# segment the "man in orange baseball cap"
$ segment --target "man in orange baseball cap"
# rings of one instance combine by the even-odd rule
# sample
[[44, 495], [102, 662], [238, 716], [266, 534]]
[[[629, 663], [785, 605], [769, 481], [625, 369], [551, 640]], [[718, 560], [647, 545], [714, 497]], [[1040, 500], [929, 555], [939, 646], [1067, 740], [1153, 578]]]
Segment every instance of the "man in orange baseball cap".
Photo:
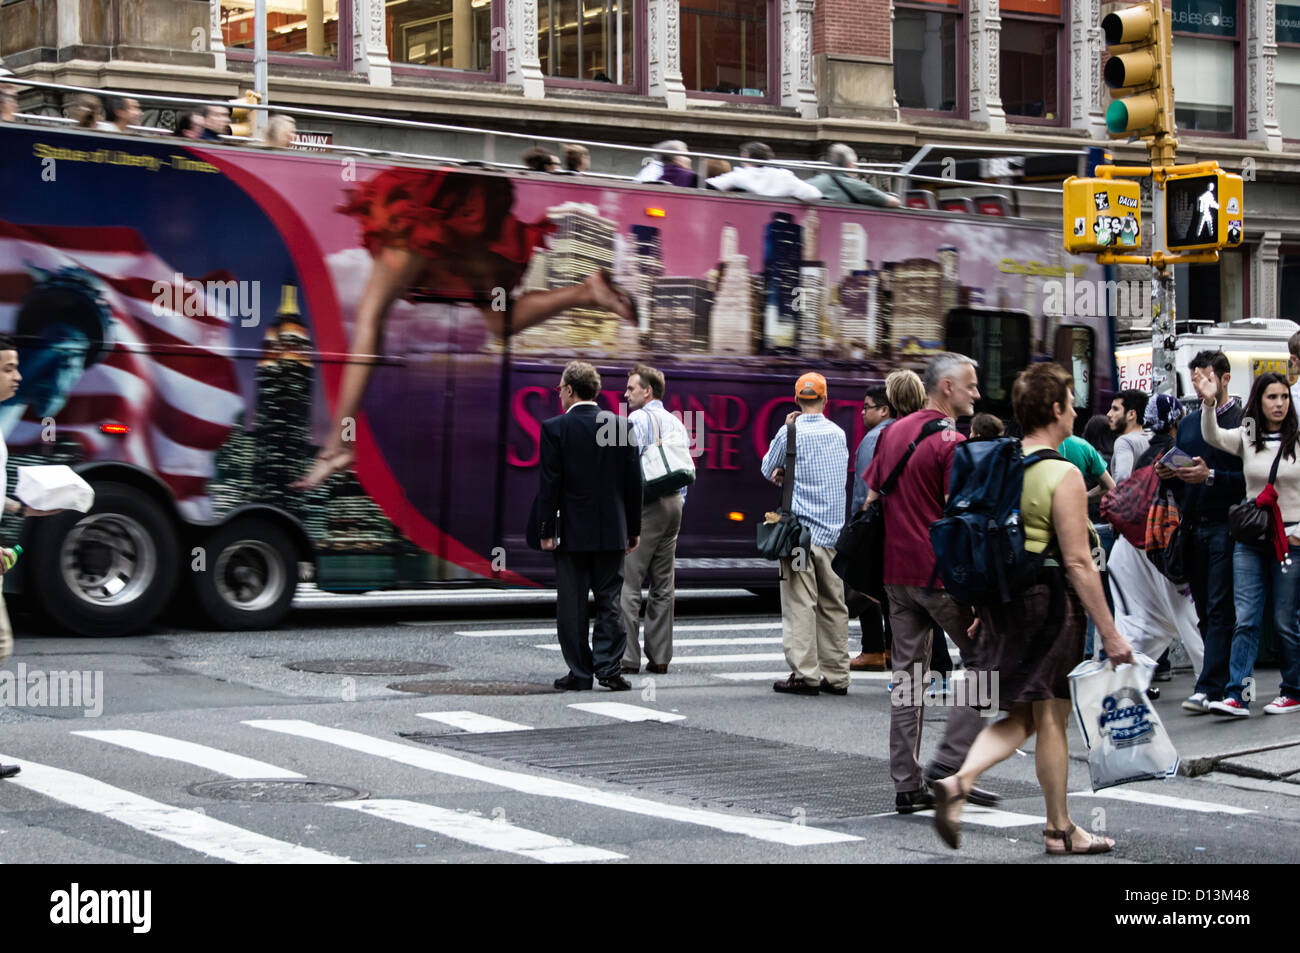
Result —
[[828, 385], [822, 375], [811, 372], [800, 375], [794, 390], [800, 410], [789, 415], [773, 439], [762, 462], [762, 475], [780, 486], [784, 483], [788, 430], [793, 424], [795, 460], [790, 508], [809, 533], [809, 551], [780, 561], [783, 650], [792, 674], [773, 685], [775, 692], [805, 695], [847, 695], [850, 677], [847, 637], [848, 618], [842, 580], [831, 568], [835, 544], [845, 519], [848, 452], [845, 431], [824, 416]]

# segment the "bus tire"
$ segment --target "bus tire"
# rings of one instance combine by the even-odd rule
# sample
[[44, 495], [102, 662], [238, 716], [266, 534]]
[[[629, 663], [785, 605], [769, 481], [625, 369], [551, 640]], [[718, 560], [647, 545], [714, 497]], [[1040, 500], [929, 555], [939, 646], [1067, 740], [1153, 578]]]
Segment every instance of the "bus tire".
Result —
[[160, 504], [134, 487], [118, 483], [96, 484], [94, 506], [85, 514], [71, 512], [32, 520], [30, 556], [25, 577], [40, 610], [55, 624], [78, 635], [112, 637], [139, 633], [154, 621], [172, 596], [177, 581], [178, 545], [174, 524]]
[[244, 517], [215, 528], [198, 543], [204, 551], [204, 566], [201, 571], [190, 564], [190, 586], [200, 617], [211, 628], [229, 630], [274, 628], [285, 618], [290, 610], [299, 576], [297, 550], [288, 534], [272, 522], [254, 517]]

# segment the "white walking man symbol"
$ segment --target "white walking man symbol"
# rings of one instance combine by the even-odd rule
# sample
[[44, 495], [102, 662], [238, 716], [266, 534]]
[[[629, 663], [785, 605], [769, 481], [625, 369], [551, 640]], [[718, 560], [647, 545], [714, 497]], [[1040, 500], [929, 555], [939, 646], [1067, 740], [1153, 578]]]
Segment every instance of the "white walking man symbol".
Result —
[[1215, 184], [1212, 180], [1207, 186], [1207, 190], [1197, 198], [1198, 209], [1201, 215], [1196, 234], [1198, 238], [1208, 225], [1210, 231], [1210, 237], [1214, 237], [1215, 230], [1214, 223], [1211, 213], [1219, 209], [1219, 205], [1215, 200], [1214, 190]]

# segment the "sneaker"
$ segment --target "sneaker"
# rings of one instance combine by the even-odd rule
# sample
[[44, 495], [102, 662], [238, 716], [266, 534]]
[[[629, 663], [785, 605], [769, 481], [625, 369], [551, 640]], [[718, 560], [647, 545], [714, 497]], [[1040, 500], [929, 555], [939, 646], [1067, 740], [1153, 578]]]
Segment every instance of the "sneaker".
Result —
[[1206, 714], [1210, 712], [1210, 704], [1207, 693], [1199, 692], [1192, 695], [1182, 702], [1181, 707], [1185, 710], [1194, 715]]
[[1239, 718], [1249, 718], [1249, 708], [1234, 698], [1227, 698], [1222, 700], [1210, 702], [1208, 706], [1209, 711], [1215, 714]]
[[1283, 714], [1300, 711], [1300, 699], [1296, 699], [1280, 695], [1269, 704], [1264, 707], [1264, 711], [1269, 714]]
[[1147, 699], [1154, 701], [1160, 698], [1161, 691], [1157, 686], [1151, 685], [1146, 691]]

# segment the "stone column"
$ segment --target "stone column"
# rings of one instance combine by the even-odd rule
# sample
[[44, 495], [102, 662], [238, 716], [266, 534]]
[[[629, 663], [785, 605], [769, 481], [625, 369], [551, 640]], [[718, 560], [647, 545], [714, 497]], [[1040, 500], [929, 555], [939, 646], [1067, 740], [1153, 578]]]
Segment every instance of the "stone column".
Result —
[[969, 57], [969, 118], [974, 121], [985, 123], [990, 132], [1005, 132], [1006, 120], [1000, 97], [1000, 20], [997, 0], [967, 0], [968, 32], [970, 42]]
[[663, 98], [670, 109], [686, 109], [686, 96], [680, 66], [680, 25], [679, 0], [648, 0], [647, 22], [648, 66], [648, 95]]
[[538, 0], [497, 0], [505, 3], [506, 57], [506, 83], [521, 88], [526, 98], [542, 98], [544, 94], [544, 77], [541, 71], [538, 50]]
[[1265, 143], [1270, 152], [1281, 152], [1283, 147], [1282, 136], [1277, 122], [1275, 104], [1275, 66], [1277, 54], [1275, 24], [1276, 0], [1242, 0], [1247, 20], [1245, 49], [1247, 97], [1246, 135], [1249, 140]]
[[314, 55], [324, 55], [324, 0], [306, 0], [306, 13], [307, 53]]
[[385, 6], [382, 0], [353, 0], [353, 70], [366, 76], [371, 85], [386, 87], [392, 85], [392, 75], [385, 34]]
[[796, 108], [802, 118], [816, 118], [818, 113], [817, 100], [813, 77], [812, 37], [814, 0], [781, 0], [781, 60], [780, 64], [781, 84], [781, 105]]
[[473, 17], [472, 0], [453, 0], [453, 67], [457, 69], [468, 69], [472, 68], [473, 36]]
[[1100, 25], [1101, 17], [1100, 0], [1075, 0], [1070, 5], [1069, 69], [1070, 73], [1069, 124], [1071, 128], [1087, 130], [1091, 138], [1106, 140], [1105, 119], [1106, 97], [1102, 76], [1103, 35]]
[[1279, 267], [1281, 231], [1264, 231], [1256, 253], [1251, 258], [1251, 316], [1272, 319], [1279, 318]]
[[224, 71], [226, 67], [226, 55], [223, 36], [221, 29], [220, 0], [210, 0], [210, 23], [208, 35], [208, 48], [214, 57], [213, 68]]

